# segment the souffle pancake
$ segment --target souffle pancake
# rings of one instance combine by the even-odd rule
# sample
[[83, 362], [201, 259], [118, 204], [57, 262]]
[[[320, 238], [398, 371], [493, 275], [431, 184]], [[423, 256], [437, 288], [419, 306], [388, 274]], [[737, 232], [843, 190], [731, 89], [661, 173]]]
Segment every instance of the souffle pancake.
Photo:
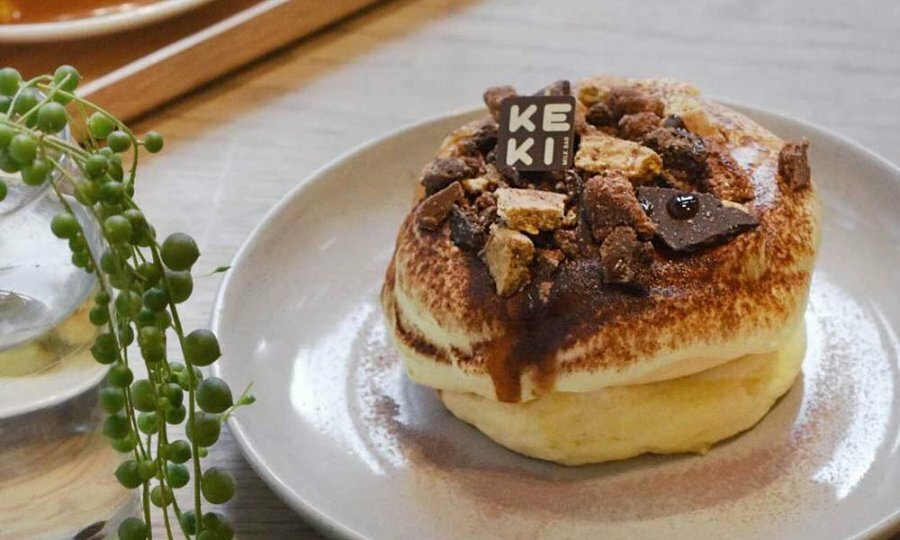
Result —
[[[694, 86], [669, 80], [639, 80], [600, 76], [573, 85], [561, 80], [539, 91], [540, 96], [567, 96], [574, 105], [571, 147], [546, 145], [548, 163], [552, 152], [571, 152], [566, 165], [547, 171], [508, 166], [496, 154], [517, 149], [511, 140], [507, 149], [502, 128], [520, 95], [508, 85], [486, 90], [486, 115], [451, 132], [421, 174], [414, 205], [402, 224], [380, 298], [391, 334], [413, 382], [437, 389], [447, 409], [500, 444], [525, 455], [571, 465], [622, 459], [645, 453], [705, 452], [715, 443], [753, 427], [791, 386], [799, 373], [805, 350], [804, 315], [818, 244], [820, 209], [807, 159], [807, 140], [784, 141], [743, 115], [702, 97]], [[553, 136], [555, 113], [547, 109], [543, 126]]]

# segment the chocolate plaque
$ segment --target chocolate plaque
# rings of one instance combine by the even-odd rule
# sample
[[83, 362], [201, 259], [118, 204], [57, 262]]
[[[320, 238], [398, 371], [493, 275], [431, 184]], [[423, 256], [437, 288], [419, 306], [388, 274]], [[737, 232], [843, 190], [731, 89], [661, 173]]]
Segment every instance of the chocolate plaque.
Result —
[[500, 105], [498, 140], [496, 151], [496, 165], [499, 170], [509, 166], [520, 171], [540, 171], [565, 170], [572, 165], [574, 153], [575, 107], [576, 102], [574, 96], [562, 95], [540, 95], [511, 97], [504, 99]]
[[675, 189], [644, 186], [637, 189], [637, 196], [648, 215], [656, 225], [656, 235], [662, 243], [674, 252], [693, 252], [708, 247], [724, 243], [734, 237], [759, 225], [758, 219], [733, 203], [726, 203], [711, 194], [706, 193], [686, 192]]

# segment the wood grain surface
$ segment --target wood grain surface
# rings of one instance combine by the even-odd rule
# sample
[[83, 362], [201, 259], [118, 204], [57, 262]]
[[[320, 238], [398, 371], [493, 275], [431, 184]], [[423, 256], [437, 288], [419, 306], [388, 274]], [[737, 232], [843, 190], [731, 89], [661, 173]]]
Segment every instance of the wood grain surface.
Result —
[[323, 27], [375, 1], [371, 0], [218, 0], [178, 16], [151, 25], [109, 35], [69, 41], [15, 45], [0, 44], [0, 57], [7, 65], [14, 65], [28, 77], [50, 71], [62, 64], [77, 64], [85, 80], [80, 90], [81, 94], [104, 104], [105, 108], [123, 119], [131, 119], [282, 46]]
[[[167, 133], [167, 151], [147, 162], [137, 195], [160, 231], [184, 230], [196, 236], [204, 250], [197, 273], [227, 264], [252, 228], [278, 199], [313, 170], [360, 143], [410, 122], [478, 103], [484, 87], [504, 83], [535, 89], [550, 81], [605, 72], [637, 76], [671, 76], [695, 82], [706, 94], [774, 109], [830, 128], [871, 148], [896, 163], [900, 156], [900, 4], [894, 0], [875, 0], [856, 3], [830, 0], [691, 1], [570, 0], [550, 1], [496, 0], [413, 0], [388, 3], [281, 52], [152, 115], [138, 127]], [[225, 510], [236, 523], [239, 538], [320, 538], [257, 477], [227, 433], [210, 460], [237, 473], [239, 492]], [[219, 278], [199, 279], [194, 300], [187, 305], [187, 327], [206, 326]]]

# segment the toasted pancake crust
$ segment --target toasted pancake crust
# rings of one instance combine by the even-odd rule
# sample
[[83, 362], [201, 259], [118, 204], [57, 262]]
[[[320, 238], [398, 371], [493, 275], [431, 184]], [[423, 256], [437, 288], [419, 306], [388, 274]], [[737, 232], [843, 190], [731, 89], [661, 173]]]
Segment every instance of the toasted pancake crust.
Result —
[[[566, 259], [550, 280], [534, 280], [520, 292], [506, 299], [497, 295], [489, 271], [475, 253], [460, 250], [451, 240], [448, 224], [434, 232], [416, 227], [412, 212], [402, 224], [382, 292], [382, 302], [391, 331], [414, 381], [440, 389], [475, 393], [491, 399], [510, 402], [528, 400], [552, 391], [588, 392], [609, 386], [659, 381], [695, 373], [748, 354], [776, 351], [804, 310], [817, 248], [820, 209], [813, 189], [793, 190], [778, 173], [778, 154], [784, 142], [748, 118], [700, 97], [692, 86], [665, 80], [629, 80], [601, 77], [580, 82], [577, 91], [580, 103], [588, 108], [614, 87], [633, 87], [662, 99], [666, 114], [678, 114], [689, 130], [711, 141], [741, 169], [737, 172], [713, 168], [713, 186], [721, 175], [742, 175], [749, 179], [754, 197], [742, 204], [760, 223], [758, 227], [724, 244], [695, 254], [674, 254], [655, 249], [644, 294], [602, 284], [598, 259]], [[450, 135], [438, 155], [450, 155], [473, 126], [465, 126]]]

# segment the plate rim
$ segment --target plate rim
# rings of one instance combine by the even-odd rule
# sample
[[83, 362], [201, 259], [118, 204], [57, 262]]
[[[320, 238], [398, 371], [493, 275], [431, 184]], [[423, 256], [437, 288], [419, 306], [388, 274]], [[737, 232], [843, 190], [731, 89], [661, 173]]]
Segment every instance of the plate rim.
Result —
[[[90, 390], [102, 382], [110, 368], [110, 365], [102, 365], [92, 360], [84, 370], [84, 375], [79, 381], [77, 385], [65, 387], [51, 394], [34, 400], [26, 401], [22, 404], [5, 407], [0, 407], [0, 421], [8, 420], [42, 410], [58, 406], [69, 400]], [[0, 382], [14, 384], [19, 377], [0, 377]], [[71, 360], [67, 357], [60, 360], [50, 367], [55, 368], [60, 364], [72, 364]], [[73, 369], [69, 366], [64, 365], [61, 369]], [[82, 354], [84, 350], [80, 350], [73, 354]], [[26, 375], [21, 378], [30, 377]]]
[[151, 4], [120, 12], [103, 15], [82, 17], [62, 21], [16, 24], [0, 24], [0, 43], [30, 43], [54, 40], [67, 40], [88, 37], [98, 36], [153, 23], [176, 15], [212, 1], [213, 0], [163, 0]]
[[[232, 258], [230, 268], [234, 268], [243, 262], [247, 253], [270, 224], [304, 191], [326, 174], [357, 154], [391, 139], [425, 127], [431, 124], [474, 114], [484, 107], [464, 107], [402, 125], [386, 133], [356, 145], [315, 169], [283, 195], [279, 199], [250, 231]], [[366, 540], [370, 537], [351, 529], [308, 502], [274, 473], [266, 463], [244, 431], [239, 418], [232, 416], [226, 421], [238, 444], [239, 449], [251, 467], [278, 496], [303, 519], [326, 536]], [[737, 101], [711, 96], [711, 99], [753, 119], [756, 114], [778, 117], [787, 120], [818, 136], [829, 138], [858, 152], [887, 170], [896, 178], [900, 179], [900, 167], [878, 153], [849, 138], [825, 127], [770, 108], [750, 105]], [[900, 528], [900, 505], [893, 513], [850, 538], [863, 538], [882, 537]], [[231, 281], [232, 272], [226, 272], [216, 291], [210, 318], [210, 330], [219, 335], [223, 309], [222, 304]], [[221, 365], [217, 362], [210, 367], [211, 375], [221, 376]]]

